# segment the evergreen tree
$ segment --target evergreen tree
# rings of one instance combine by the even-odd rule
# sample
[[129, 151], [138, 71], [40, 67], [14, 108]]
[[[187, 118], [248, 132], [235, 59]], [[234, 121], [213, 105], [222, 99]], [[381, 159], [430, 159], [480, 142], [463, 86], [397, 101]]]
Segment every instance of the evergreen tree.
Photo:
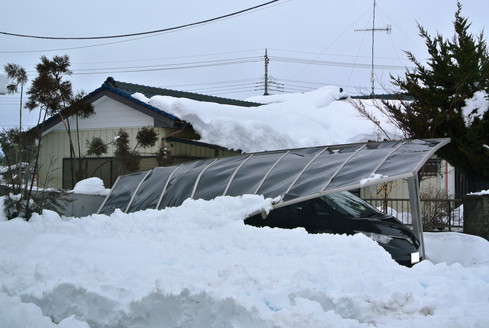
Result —
[[[81, 93], [74, 95], [72, 89], [72, 85], [70, 81], [65, 79], [65, 77], [71, 75], [69, 56], [65, 55], [63, 56], [55, 56], [50, 60], [44, 56], [41, 57], [41, 63], [36, 66], [39, 75], [33, 80], [31, 88], [28, 90], [29, 100], [25, 106], [31, 110], [39, 107], [43, 110], [45, 114], [50, 116], [59, 115], [67, 133], [69, 142], [71, 163], [71, 171], [72, 187], [78, 181], [83, 178], [81, 167], [82, 167], [82, 159], [79, 140], [78, 136], [78, 156], [76, 154], [69, 117], [73, 116], [78, 124], [78, 117], [85, 118], [95, 113], [92, 105], [83, 101], [83, 94]], [[78, 169], [75, 173], [75, 167], [74, 162], [76, 158], [79, 162]], [[78, 134], [78, 127], [75, 132]]]
[[[22, 182], [22, 172], [23, 152], [24, 152], [22, 136], [22, 113], [23, 101], [24, 85], [28, 82], [27, 74], [24, 68], [16, 64], [9, 63], [4, 66], [4, 69], [7, 74], [7, 78], [10, 80], [6, 88], [7, 88], [8, 93], [17, 93], [20, 85], [19, 117], [18, 141], [16, 150], [18, 155], [17, 158], [17, 165], [18, 171], [17, 175], [19, 187], [21, 186]], [[13, 189], [15, 190], [16, 181], [12, 181], [14, 184]], [[11, 169], [9, 166], [9, 170]]]
[[489, 144], [489, 114], [484, 102], [480, 102], [482, 108], [473, 108], [472, 113], [467, 113], [467, 103], [479, 91], [486, 97], [486, 105], [489, 92], [489, 57], [483, 33], [476, 37], [469, 33], [470, 24], [467, 19], [461, 16], [462, 5], [458, 3], [454, 24], [455, 35], [450, 39], [445, 39], [440, 33], [433, 37], [419, 24], [420, 35], [424, 40], [430, 57], [425, 66], [410, 52], [406, 52], [409, 59], [414, 65], [414, 69], [406, 71], [403, 77], [391, 77], [393, 84], [399, 88], [398, 99], [402, 99], [408, 93], [414, 100], [409, 102], [383, 102], [392, 121], [411, 138], [428, 138], [451, 137], [451, 143], [439, 151], [440, 156], [469, 176], [489, 180], [489, 150], [484, 146]]
[[4, 66], [5, 73], [7, 73], [7, 77], [10, 81], [6, 88], [9, 93], [18, 93], [18, 88], [20, 85], [20, 103], [19, 108], [20, 106], [19, 115], [19, 129], [22, 130], [22, 118], [23, 92], [24, 86], [27, 82], [28, 78], [27, 79], [27, 74], [24, 68], [16, 64], [9, 63]]
[[121, 165], [119, 170], [120, 174], [124, 174], [126, 172], [133, 172], [139, 170], [139, 166], [141, 158], [140, 153], [136, 150], [139, 146], [144, 149], [154, 146], [158, 139], [158, 135], [154, 128], [155, 127], [143, 127], [136, 133], [136, 144], [132, 150], [130, 150], [129, 143], [129, 136], [127, 132], [122, 129], [120, 129], [118, 134], [115, 139], [115, 145], [116, 149], [114, 153], [116, 157], [120, 161]]

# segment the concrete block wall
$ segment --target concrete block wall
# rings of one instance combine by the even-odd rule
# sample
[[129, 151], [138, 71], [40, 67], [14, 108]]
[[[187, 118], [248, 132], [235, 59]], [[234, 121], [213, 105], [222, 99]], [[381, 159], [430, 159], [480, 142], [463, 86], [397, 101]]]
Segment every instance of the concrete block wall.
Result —
[[69, 217], [82, 217], [90, 215], [96, 213], [104, 200], [106, 196], [72, 193], [68, 195], [71, 201], [67, 203], [65, 209], [59, 209], [57, 212], [61, 215]]
[[481, 195], [466, 195], [463, 197], [464, 215], [464, 233], [466, 233], [479, 236], [489, 240], [489, 194], [483, 194]]

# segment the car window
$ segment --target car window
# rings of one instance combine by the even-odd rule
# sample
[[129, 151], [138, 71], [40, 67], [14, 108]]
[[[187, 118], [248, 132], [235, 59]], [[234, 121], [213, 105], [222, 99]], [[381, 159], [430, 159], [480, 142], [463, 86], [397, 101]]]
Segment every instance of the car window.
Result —
[[382, 213], [368, 203], [364, 201], [360, 198], [348, 192], [341, 192], [337, 193], [331, 194], [325, 196], [321, 196], [320, 199], [325, 205], [324, 207], [328, 207], [337, 212], [344, 215], [352, 217], [362, 218], [374, 216], [378, 215], [382, 215]]

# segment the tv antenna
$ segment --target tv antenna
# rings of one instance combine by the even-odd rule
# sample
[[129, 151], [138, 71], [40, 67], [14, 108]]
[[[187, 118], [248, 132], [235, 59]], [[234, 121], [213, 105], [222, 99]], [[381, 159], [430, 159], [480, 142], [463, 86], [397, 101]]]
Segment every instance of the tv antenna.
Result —
[[381, 31], [385, 31], [388, 34], [390, 34], [392, 29], [390, 24], [386, 25], [386, 27], [382, 28], [376, 28], [375, 25], [376, 2], [376, 1], [377, 0], [373, 0], [373, 11], [372, 28], [362, 29], [355, 29], [355, 31], [371, 31], [371, 36], [372, 40], [371, 45], [371, 97], [373, 98], [375, 95], [375, 86], [374, 65], [374, 52], [375, 36], [375, 32]]

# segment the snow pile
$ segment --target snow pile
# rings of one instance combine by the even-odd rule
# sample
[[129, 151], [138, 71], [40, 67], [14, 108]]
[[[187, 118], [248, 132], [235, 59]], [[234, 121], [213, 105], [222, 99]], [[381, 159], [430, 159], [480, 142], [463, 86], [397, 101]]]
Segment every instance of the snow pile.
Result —
[[[459, 263], [464, 266], [468, 266], [483, 263], [489, 266], [489, 243], [481, 237], [464, 234], [441, 232], [436, 233], [424, 233], [425, 238], [426, 248], [429, 250], [428, 259], [433, 259], [437, 262], [443, 262], [449, 264]], [[451, 249], [456, 249], [457, 251], [456, 256], [447, 250]]]
[[469, 193], [469, 195], [476, 195], [480, 196], [485, 195], [489, 195], [489, 189], [487, 190], [481, 190], [483, 191]]
[[[201, 137], [200, 141], [232, 149], [239, 149], [245, 152], [251, 152], [334, 144], [340, 144], [373, 140], [382, 140], [387, 137], [373, 122], [361, 116], [356, 108], [347, 100], [338, 100], [342, 95], [337, 87], [328, 86], [311, 92], [258, 97], [247, 100], [265, 104], [258, 107], [244, 108], [244, 107], [196, 101], [188, 99], [163, 96], [153, 96], [150, 100], [141, 94], [134, 94], [133, 97], [173, 115], [191, 124]], [[380, 112], [371, 101], [362, 101], [369, 112], [379, 120], [382, 127], [392, 139], [401, 138], [397, 131]]]
[[107, 195], [110, 191], [110, 189], [106, 189], [104, 186], [103, 182], [100, 178], [94, 177], [79, 181], [74, 187], [72, 192], [82, 194], [101, 195]]
[[271, 200], [258, 196], [245, 195], [241, 197], [221, 197], [212, 201], [188, 200], [180, 207], [125, 214], [119, 211], [109, 216], [97, 215], [81, 218], [61, 218], [53, 212], [35, 216], [28, 222], [17, 219], [0, 223], [0, 327], [228, 327], [489, 327], [489, 318], [486, 314], [489, 307], [489, 245], [487, 241], [455, 233], [427, 234], [426, 241], [429, 260], [408, 268], [400, 266], [377, 244], [362, 234], [352, 236], [321, 234], [310, 235], [303, 229], [286, 230], [245, 226], [242, 220], [250, 213], [270, 206]]
[[388, 177], [386, 176], [382, 176], [384, 175], [372, 173], [368, 178], [360, 180], [360, 185], [363, 186], [369, 183], [373, 182], [377, 182], [377, 184], [378, 184], [382, 183], [382, 179], [384, 179]]

